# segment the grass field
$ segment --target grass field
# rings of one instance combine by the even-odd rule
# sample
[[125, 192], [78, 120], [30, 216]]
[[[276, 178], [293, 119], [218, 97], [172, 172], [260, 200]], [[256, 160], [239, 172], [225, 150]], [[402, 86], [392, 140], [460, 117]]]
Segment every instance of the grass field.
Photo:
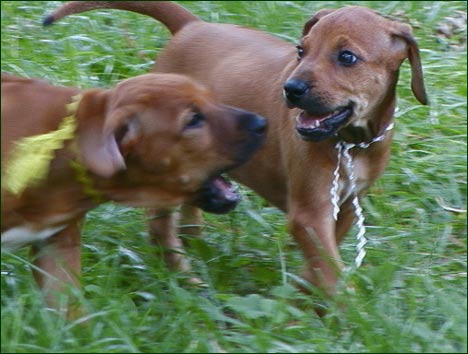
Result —
[[[183, 4], [207, 21], [241, 24], [261, 29], [293, 42], [299, 38], [303, 23], [318, 9], [358, 3], [403, 19], [413, 25], [421, 50], [430, 107], [420, 106], [411, 94], [409, 64], [403, 65], [399, 87], [399, 107], [391, 162], [386, 172], [363, 202], [367, 224], [368, 254], [362, 267], [345, 276], [344, 282], [354, 284], [354, 293], [343, 290], [338, 300], [345, 306], [339, 307], [330, 302], [329, 314], [322, 320], [311, 310], [318, 296], [305, 296], [294, 289], [294, 278], [300, 271], [302, 259], [287, 231], [284, 215], [244, 188], [244, 199], [236, 211], [224, 216], [208, 216], [203, 239], [190, 240], [191, 246], [187, 251], [197, 275], [208, 284], [204, 290], [183, 285], [186, 275], [169, 272], [163, 264], [159, 250], [147, 245], [144, 213], [140, 210], [107, 204], [90, 213], [85, 226], [83, 250], [83, 303], [88, 309], [87, 325], [66, 321], [43, 307], [31, 276], [27, 250], [2, 254], [1, 299], [1, 352], [127, 352], [427, 352], [467, 352], [466, 213], [466, 135], [467, 101], [466, 2], [460, 1], [296, 1], [196, 1]], [[40, 25], [43, 15], [61, 3], [51, 1], [1, 1], [1, 70], [29, 77], [41, 77], [57, 84], [90, 87], [109, 87], [119, 80], [148, 72], [169, 35], [163, 26], [144, 16], [118, 11], [100, 11], [67, 18], [46, 30]], [[341, 247], [344, 261], [351, 266], [354, 258], [353, 230]], [[437, 31], [443, 25], [448, 34], [441, 36]]]

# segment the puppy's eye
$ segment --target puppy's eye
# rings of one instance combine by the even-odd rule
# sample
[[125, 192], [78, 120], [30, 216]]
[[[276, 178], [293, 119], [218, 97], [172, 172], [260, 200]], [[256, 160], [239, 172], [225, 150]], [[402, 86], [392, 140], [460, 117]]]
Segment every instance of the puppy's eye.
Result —
[[203, 114], [199, 113], [194, 113], [189, 121], [185, 126], [184, 129], [190, 129], [199, 128], [203, 126], [205, 122], [205, 118]]
[[300, 61], [304, 55], [304, 48], [302, 46], [298, 45], [296, 46], [297, 52], [297, 60]]
[[358, 59], [356, 55], [350, 51], [346, 50], [339, 52], [338, 59], [339, 63], [345, 66], [350, 66], [354, 65], [357, 61]]

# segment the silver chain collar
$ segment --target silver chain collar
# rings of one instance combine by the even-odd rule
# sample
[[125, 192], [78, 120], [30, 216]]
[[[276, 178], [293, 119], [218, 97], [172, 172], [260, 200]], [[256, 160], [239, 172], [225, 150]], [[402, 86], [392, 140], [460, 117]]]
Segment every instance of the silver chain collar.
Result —
[[376, 137], [368, 143], [361, 143], [357, 144], [347, 143], [343, 141], [338, 141], [334, 148], [337, 150], [337, 164], [335, 169], [333, 172], [333, 179], [330, 190], [331, 201], [333, 208], [333, 216], [335, 221], [337, 221], [340, 210], [340, 198], [338, 194], [341, 162], [343, 159], [345, 163], [345, 178], [347, 177], [349, 181], [353, 206], [356, 218], [355, 224], [357, 228], [356, 241], [356, 251], [355, 264], [357, 268], [361, 266], [362, 262], [366, 255], [365, 245], [367, 244], [367, 240], [365, 236], [366, 228], [364, 224], [365, 220], [363, 210], [360, 204], [356, 189], [356, 180], [354, 172], [354, 163], [350, 151], [353, 147], [358, 147], [362, 149], [366, 149], [374, 143], [379, 142], [385, 139], [386, 133], [394, 128], [394, 123], [392, 122], [385, 130], [382, 134]]

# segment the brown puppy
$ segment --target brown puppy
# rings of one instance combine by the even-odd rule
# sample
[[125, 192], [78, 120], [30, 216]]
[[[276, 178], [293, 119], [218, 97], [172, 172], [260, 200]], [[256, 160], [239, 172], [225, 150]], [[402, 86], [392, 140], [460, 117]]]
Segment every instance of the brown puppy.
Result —
[[[427, 103], [418, 47], [413, 37], [410, 26], [383, 18], [370, 9], [352, 6], [334, 10], [321, 10], [304, 25], [302, 38], [298, 47], [263, 32], [232, 25], [206, 23], [176, 4], [167, 2], [103, 2], [81, 1], [67, 3], [46, 19], [46, 25], [69, 14], [100, 8], [113, 8], [132, 11], [148, 15], [165, 24], [174, 36], [157, 60], [155, 71], [184, 73], [208, 85], [222, 102], [251, 110], [264, 116], [269, 120], [269, 133], [265, 144], [252, 160], [230, 174], [239, 181], [257, 192], [276, 206], [287, 213], [292, 234], [303, 252], [306, 264], [303, 277], [326, 292], [333, 293], [341, 265], [338, 245], [353, 223], [356, 203], [383, 172], [389, 160], [399, 67], [405, 59], [409, 59], [412, 72], [412, 91], [422, 104]], [[167, 230], [159, 230], [156, 222], [152, 227], [160, 236], [171, 235]], [[354, 166], [352, 171], [346, 170], [346, 163], [350, 158]], [[166, 226], [171, 222], [161, 220], [159, 225]]]
[[80, 272], [80, 224], [86, 212], [104, 201], [112, 201], [129, 205], [164, 208], [188, 203], [210, 212], [223, 213], [235, 207], [239, 197], [229, 187], [219, 174], [246, 161], [262, 142], [266, 124], [263, 118], [251, 113], [218, 104], [204, 87], [183, 76], [174, 74], [148, 74], [125, 80], [111, 90], [93, 89], [84, 91], [74, 114], [77, 125], [75, 135], [62, 146], [51, 151], [53, 155], [46, 177], [19, 190], [10, 188], [14, 181], [6, 183], [12, 160], [22, 158], [16, 155], [17, 142], [26, 137], [42, 136], [50, 132], [57, 132], [59, 126], [67, 115], [66, 106], [80, 90], [75, 88], [57, 87], [44, 82], [2, 74], [2, 173], [6, 178], [2, 182], [2, 249], [10, 249], [32, 243], [35, 256], [35, 277], [48, 297], [49, 303], [54, 304], [52, 290], [63, 290], [66, 284], [77, 285]]

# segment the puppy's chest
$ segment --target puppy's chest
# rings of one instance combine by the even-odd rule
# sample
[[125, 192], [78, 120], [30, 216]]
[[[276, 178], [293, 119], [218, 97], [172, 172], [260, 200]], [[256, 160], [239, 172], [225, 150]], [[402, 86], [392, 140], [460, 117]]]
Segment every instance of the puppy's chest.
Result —
[[374, 177], [368, 162], [367, 158], [358, 155], [350, 161], [345, 160], [341, 162], [340, 167], [338, 171], [339, 175], [338, 191], [339, 201], [342, 204], [351, 197], [355, 195], [359, 195], [370, 187], [374, 181]]
[[66, 228], [70, 220], [77, 216], [73, 213], [62, 213], [60, 214], [48, 215], [48, 218], [41, 218], [34, 220], [23, 219], [20, 223], [15, 223], [1, 233], [1, 246], [2, 250], [13, 251], [27, 245], [46, 240]]
[[46, 227], [38, 229], [33, 225], [25, 224], [24, 225], [13, 227], [1, 233], [1, 244], [2, 250], [12, 251], [16, 249], [20, 248], [26, 245], [37, 242], [42, 241], [52, 236], [62, 230], [67, 226], [65, 225], [62, 226]]

